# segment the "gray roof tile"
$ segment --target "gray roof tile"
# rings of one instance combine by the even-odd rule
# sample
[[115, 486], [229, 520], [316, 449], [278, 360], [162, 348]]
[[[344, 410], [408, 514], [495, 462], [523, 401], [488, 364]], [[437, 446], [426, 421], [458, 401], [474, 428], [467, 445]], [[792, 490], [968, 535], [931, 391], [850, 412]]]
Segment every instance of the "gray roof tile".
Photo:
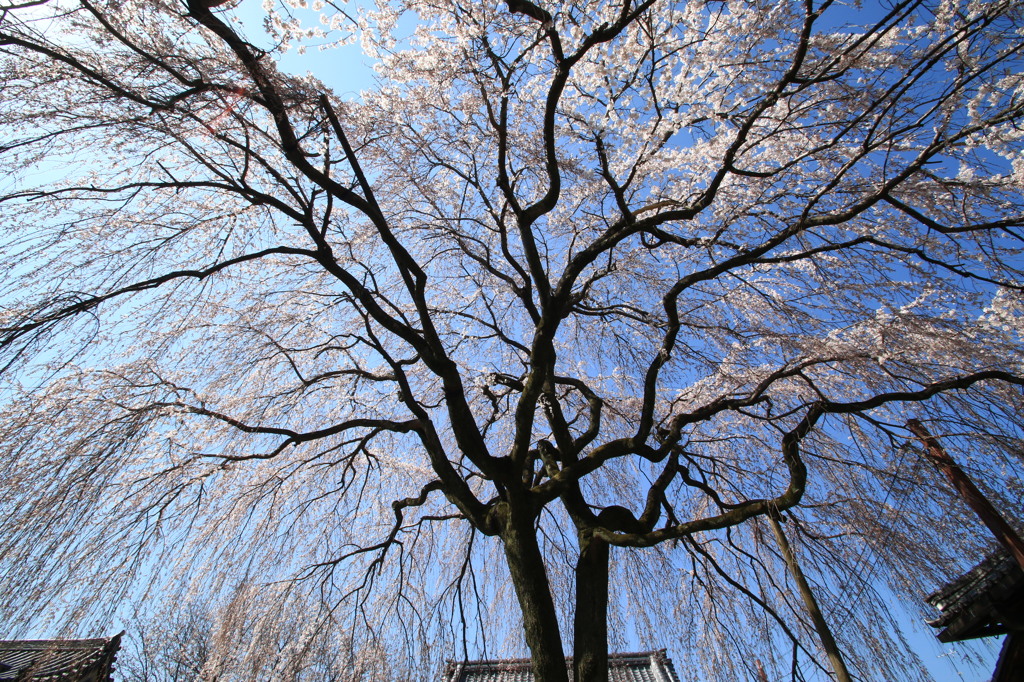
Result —
[[[671, 662], [664, 649], [650, 652], [615, 654], [609, 655], [609, 682], [680, 682]], [[459, 662], [449, 662], [443, 682], [534, 682], [529, 659]], [[572, 659], [567, 659], [566, 664], [571, 676]]]
[[1009, 552], [1000, 548], [966, 573], [927, 597], [926, 601], [940, 611], [940, 617], [927, 621], [933, 628], [945, 628], [936, 634], [941, 642], [949, 642], [1007, 633], [1024, 608], [1024, 573]]
[[109, 680], [111, 667], [120, 643], [121, 634], [110, 638], [71, 640], [14, 640], [0, 641], [0, 682], [76, 682], [80, 680]]

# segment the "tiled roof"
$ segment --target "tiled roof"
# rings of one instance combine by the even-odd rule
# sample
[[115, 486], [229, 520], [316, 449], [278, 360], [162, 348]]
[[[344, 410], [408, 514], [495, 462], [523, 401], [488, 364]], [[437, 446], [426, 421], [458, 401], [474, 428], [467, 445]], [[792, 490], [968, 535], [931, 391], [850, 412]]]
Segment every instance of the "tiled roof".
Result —
[[[615, 654], [609, 655], [609, 682], [679, 682], [671, 661], [664, 650], [650, 652]], [[443, 682], [534, 682], [529, 659], [456, 662], [449, 663]], [[566, 659], [566, 664], [572, 679], [572, 659]]]
[[940, 611], [941, 616], [928, 622], [933, 628], [945, 628], [936, 635], [940, 641], [949, 642], [986, 636], [1002, 634], [1008, 631], [1006, 620], [1015, 620], [1024, 604], [1024, 573], [1010, 554], [1001, 549], [990, 555], [969, 571], [927, 597], [926, 601]]
[[81, 680], [108, 682], [113, 661], [120, 644], [122, 633], [110, 638], [71, 640], [16, 640], [0, 641], [0, 682], [77, 682]]

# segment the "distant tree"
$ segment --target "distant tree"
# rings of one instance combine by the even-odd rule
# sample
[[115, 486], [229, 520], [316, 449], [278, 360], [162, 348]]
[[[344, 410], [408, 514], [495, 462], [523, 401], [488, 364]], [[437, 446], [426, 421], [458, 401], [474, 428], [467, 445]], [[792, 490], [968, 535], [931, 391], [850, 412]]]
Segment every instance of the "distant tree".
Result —
[[215, 615], [192, 604], [176, 604], [174, 608], [160, 614], [149, 623], [139, 624], [117, 659], [117, 677], [124, 682], [192, 682], [199, 678], [209, 658]]
[[[0, 476], [0, 614], [14, 628], [46, 615], [68, 625], [190, 601], [224, 603], [239, 582], [254, 586], [245, 611], [257, 645], [242, 651], [215, 637], [203, 664], [242, 680], [277, 653], [274, 614], [309, 599], [327, 611], [288, 622], [344, 634], [346, 647], [395, 679], [435, 679], [442, 659], [529, 648], [537, 680], [566, 682], [565, 655], [574, 656], [577, 680], [604, 680], [608, 641], [671, 645], [678, 664], [713, 679], [825, 677], [830, 669], [767, 522], [800, 508], [784, 531], [854, 677], [912, 678], [916, 660], [886, 602], [918, 603], [923, 592], [976, 559], [986, 540], [916, 450], [905, 420], [921, 418], [1019, 524], [1022, 495], [1024, 82], [1022, 6], [1013, 0], [870, 3], [862, 8], [826, 2], [471, 2], [396, 0], [364, 12], [317, 0], [310, 13], [265, 3], [274, 49], [243, 33], [232, 10], [173, 0], [13, 0], [0, 5], [0, 218], [2, 222]], [[356, 27], [380, 80], [357, 101], [342, 101], [313, 76], [289, 76], [275, 66], [283, 49], [334, 41]], [[215, 612], [213, 633], [230, 619]]]
[[228, 680], [293, 680], [297, 682], [388, 682], [394, 679], [385, 658], [369, 649], [354, 653], [340, 629], [328, 625], [330, 611], [310, 600], [297, 599], [295, 592], [279, 587], [271, 600], [266, 591], [244, 583], [230, 591], [227, 601], [202, 606], [195, 603], [170, 603], [146, 622], [139, 622], [118, 659], [115, 678], [120, 682], [212, 682]]

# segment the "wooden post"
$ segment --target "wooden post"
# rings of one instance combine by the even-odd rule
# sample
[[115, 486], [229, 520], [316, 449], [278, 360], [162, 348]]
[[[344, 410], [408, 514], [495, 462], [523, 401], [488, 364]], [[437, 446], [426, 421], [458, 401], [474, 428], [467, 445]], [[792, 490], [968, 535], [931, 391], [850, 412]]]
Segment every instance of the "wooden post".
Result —
[[838, 646], [822, 613], [811, 589], [805, 578], [789, 543], [778, 520], [779, 514], [776, 509], [768, 515], [768, 519], [787, 566], [796, 583], [803, 602], [817, 632], [822, 645], [830, 661], [837, 680], [841, 682], [852, 682]]
[[1019, 565], [1024, 571], [1024, 541], [999, 513], [991, 503], [939, 443], [917, 419], [910, 419], [905, 426], [923, 442], [929, 459], [943, 472], [963, 499], [989, 529], [1000, 543], [1008, 549]]

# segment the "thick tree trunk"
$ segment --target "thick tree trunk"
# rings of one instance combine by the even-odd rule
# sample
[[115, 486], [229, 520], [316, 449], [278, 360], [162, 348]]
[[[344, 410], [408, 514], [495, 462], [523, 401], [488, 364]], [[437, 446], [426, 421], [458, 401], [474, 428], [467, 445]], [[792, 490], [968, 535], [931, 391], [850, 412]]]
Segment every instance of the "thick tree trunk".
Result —
[[559, 629], [557, 616], [541, 552], [537, 541], [533, 518], [510, 505], [501, 535], [512, 580], [522, 612], [526, 641], [531, 651], [532, 667], [535, 682], [568, 682], [568, 674]]
[[780, 524], [776, 514], [769, 514], [768, 519], [784, 559], [796, 583], [806, 609], [818, 634], [822, 645], [832, 665], [836, 678], [840, 682], [852, 682], [839, 648], [821, 611], [812, 590], [806, 580], [801, 568]]
[[993, 534], [996, 538], [1011, 554], [1024, 571], [1024, 541], [962, 469], [954, 459], [928, 431], [918, 419], [910, 419], [906, 426], [924, 443], [928, 456], [933, 462], [946, 476], [965, 502]]
[[576, 566], [576, 611], [574, 619], [574, 677], [575, 681], [598, 682], [608, 682], [608, 647], [607, 624], [609, 549], [608, 543], [594, 537], [588, 530], [580, 533], [580, 556]]

